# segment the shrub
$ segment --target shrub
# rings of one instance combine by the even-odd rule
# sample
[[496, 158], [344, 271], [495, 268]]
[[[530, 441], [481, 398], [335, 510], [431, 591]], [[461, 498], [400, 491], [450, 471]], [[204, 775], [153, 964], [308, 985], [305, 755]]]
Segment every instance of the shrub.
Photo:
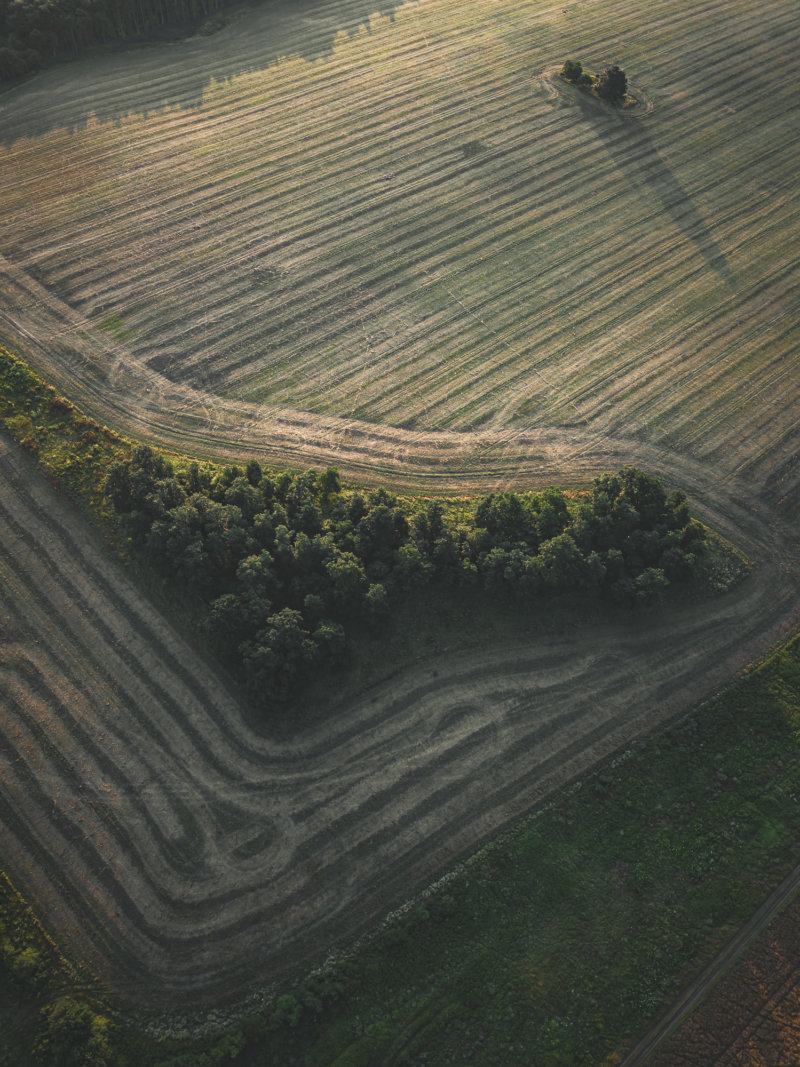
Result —
[[627, 78], [623, 70], [617, 65], [613, 65], [599, 74], [595, 83], [595, 87], [599, 96], [610, 102], [618, 102], [624, 99], [627, 91]]

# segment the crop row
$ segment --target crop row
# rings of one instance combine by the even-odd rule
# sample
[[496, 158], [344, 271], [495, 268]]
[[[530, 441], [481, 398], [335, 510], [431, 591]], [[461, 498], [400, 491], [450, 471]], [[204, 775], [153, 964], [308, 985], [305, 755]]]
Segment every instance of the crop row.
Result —
[[[351, 39], [339, 35], [329, 56], [309, 61], [333, 26], [348, 25], [348, 4], [328, 4], [302, 29], [288, 17], [281, 25], [289, 58], [274, 61], [275, 38], [263, 37], [255, 14], [248, 49], [254, 70], [210, 83], [199, 106], [136, 114], [135, 59], [96, 85], [96, 111], [126, 86], [131, 104], [116, 126], [98, 119], [70, 132], [57, 126], [63, 102], [53, 94], [53, 130], [9, 141], [1, 156], [10, 187], [0, 225], [0, 251], [88, 319], [163, 391], [180, 384], [224, 399], [421, 429], [467, 431], [579, 426], [594, 437], [640, 437], [763, 476], [790, 451], [798, 375], [796, 326], [789, 311], [796, 301], [797, 133], [791, 121], [790, 82], [765, 60], [770, 42], [780, 41], [790, 65], [800, 39], [800, 22], [791, 4], [775, 0], [755, 12], [749, 4], [662, 5], [647, 12], [635, 47], [621, 43], [630, 11], [620, 3], [567, 18], [586, 57], [614, 55], [646, 86], [655, 110], [622, 116], [587, 107], [566, 86], [553, 100], [538, 78], [563, 48], [543, 6], [511, 0], [453, 5], [432, 1], [403, 5]], [[187, 75], [180, 50], [159, 83], [168, 102]], [[213, 40], [215, 63], [243, 42], [235, 27]], [[25, 91], [10, 101], [24, 118]], [[184, 55], [196, 64], [196, 43]]]

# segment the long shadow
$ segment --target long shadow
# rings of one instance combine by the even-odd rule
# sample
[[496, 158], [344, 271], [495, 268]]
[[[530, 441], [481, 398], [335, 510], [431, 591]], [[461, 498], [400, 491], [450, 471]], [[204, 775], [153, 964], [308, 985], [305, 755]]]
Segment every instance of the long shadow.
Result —
[[645, 117], [619, 115], [611, 108], [581, 94], [576, 94], [576, 102], [586, 121], [590, 123], [605, 149], [631, 185], [643, 184], [657, 196], [677, 227], [699, 250], [709, 265], [729, 287], [734, 288], [735, 279], [722, 251], [714, 239], [707, 223], [675, 175], [662, 158], [647, 128]]
[[[395, 10], [407, 0], [349, 0], [345, 3], [333, 3], [328, 0], [263, 0], [249, 8], [222, 9], [217, 32], [205, 37], [202, 30], [194, 36], [171, 40], [159, 39], [122, 43], [97, 49], [90, 55], [48, 69], [0, 97], [0, 137], [6, 146], [21, 137], [35, 137], [60, 127], [72, 132], [84, 129], [92, 115], [101, 121], [118, 123], [127, 115], [149, 115], [170, 108], [197, 109], [211, 80], [227, 82], [244, 73], [267, 69], [283, 58], [298, 55], [312, 63], [333, 54], [336, 36], [343, 32], [352, 36], [377, 16], [393, 18]], [[172, 65], [180, 65], [179, 76], [172, 77]]]

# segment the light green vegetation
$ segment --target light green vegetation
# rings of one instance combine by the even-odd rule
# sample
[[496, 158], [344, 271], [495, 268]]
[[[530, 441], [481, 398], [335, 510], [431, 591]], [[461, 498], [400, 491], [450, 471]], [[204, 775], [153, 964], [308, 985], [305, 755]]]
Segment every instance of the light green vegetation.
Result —
[[125, 341], [133, 335], [133, 332], [125, 327], [121, 320], [116, 316], [112, 316], [97, 325], [99, 329], [107, 331], [118, 341]]
[[129, 455], [130, 446], [114, 432], [88, 418], [22, 362], [0, 345], [0, 424], [30, 452], [35, 455], [44, 470], [103, 530], [106, 536], [113, 537], [116, 526], [113, 510], [103, 496], [102, 487], [109, 465]]

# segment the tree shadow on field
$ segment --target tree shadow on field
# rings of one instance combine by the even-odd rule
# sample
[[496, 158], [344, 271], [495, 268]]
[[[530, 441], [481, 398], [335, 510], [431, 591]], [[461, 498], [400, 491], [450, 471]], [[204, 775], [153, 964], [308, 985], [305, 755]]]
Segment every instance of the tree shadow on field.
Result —
[[128, 41], [99, 48], [89, 55], [45, 70], [5, 94], [0, 109], [0, 136], [6, 147], [21, 137], [35, 137], [60, 127], [72, 132], [84, 129], [91, 117], [118, 124], [127, 115], [146, 116], [176, 107], [191, 109], [199, 107], [211, 81], [229, 82], [241, 74], [267, 69], [285, 58], [298, 55], [310, 63], [323, 60], [334, 53], [336, 39], [342, 32], [352, 37], [378, 17], [393, 19], [396, 9], [408, 0], [262, 0], [249, 6], [226, 8], [201, 25], [173, 28], [175, 33], [155, 31], [151, 40]]
[[680, 231], [695, 245], [710, 266], [729, 287], [734, 288], [734, 276], [722, 251], [714, 239], [707, 223], [670, 168], [665, 164], [647, 128], [647, 123], [637, 116], [621, 115], [591, 99], [583, 99], [579, 94], [576, 104], [597, 135], [601, 143], [631, 185], [643, 184], [657, 197]]

